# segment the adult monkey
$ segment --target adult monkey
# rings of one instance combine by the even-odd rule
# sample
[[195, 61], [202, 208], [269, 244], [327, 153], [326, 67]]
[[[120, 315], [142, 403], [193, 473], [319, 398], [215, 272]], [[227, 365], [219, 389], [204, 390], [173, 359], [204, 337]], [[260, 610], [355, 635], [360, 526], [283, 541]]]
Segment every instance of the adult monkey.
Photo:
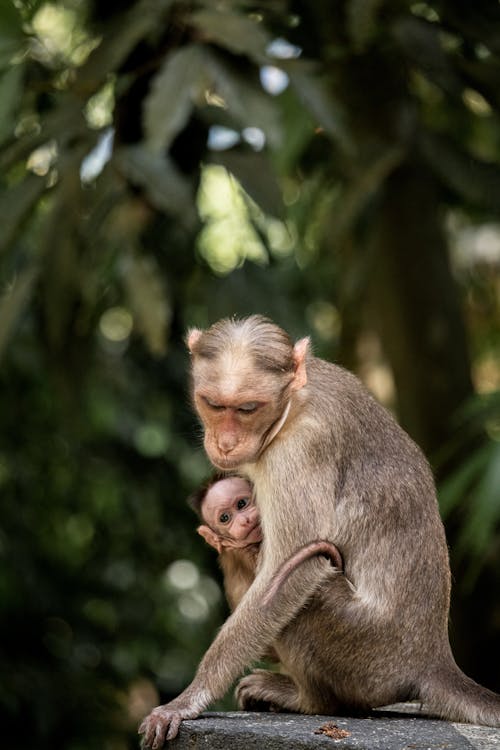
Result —
[[[302, 339], [294, 345], [283, 330], [259, 315], [239, 321], [223, 319], [204, 332], [193, 328], [186, 339], [192, 356], [193, 401], [205, 428], [205, 450], [216, 467], [246, 475], [254, 484], [264, 536], [261, 567], [254, 582], [201, 661], [193, 682], [172, 702], [154, 709], [141, 725], [145, 745], [157, 748], [177, 734], [181, 720], [195, 717], [215, 699], [223, 695], [245, 667], [273, 645], [289, 676], [258, 671], [242, 679], [237, 690], [241, 707], [264, 700], [287, 709], [315, 713], [362, 710], [402, 700], [419, 699], [441, 718], [500, 726], [500, 696], [476, 684], [459, 670], [452, 656], [447, 631], [450, 585], [448, 554], [430, 469], [419, 448], [351, 373], [308, 354], [309, 339]], [[332, 575], [329, 564], [320, 558], [308, 560], [287, 580], [265, 608], [261, 601], [277, 568], [301, 545], [318, 538], [331, 540], [343, 555], [345, 576]]]

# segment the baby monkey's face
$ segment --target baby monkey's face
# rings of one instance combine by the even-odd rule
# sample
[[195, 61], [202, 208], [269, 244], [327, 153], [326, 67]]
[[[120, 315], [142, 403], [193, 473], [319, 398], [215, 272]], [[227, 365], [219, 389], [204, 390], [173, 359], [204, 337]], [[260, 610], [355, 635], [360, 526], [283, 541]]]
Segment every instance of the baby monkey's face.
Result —
[[248, 481], [240, 477], [228, 477], [217, 482], [208, 490], [202, 508], [203, 518], [210, 528], [219, 535], [222, 546], [243, 547], [262, 541], [262, 534], [260, 526], [260, 520], [253, 496], [252, 488]]

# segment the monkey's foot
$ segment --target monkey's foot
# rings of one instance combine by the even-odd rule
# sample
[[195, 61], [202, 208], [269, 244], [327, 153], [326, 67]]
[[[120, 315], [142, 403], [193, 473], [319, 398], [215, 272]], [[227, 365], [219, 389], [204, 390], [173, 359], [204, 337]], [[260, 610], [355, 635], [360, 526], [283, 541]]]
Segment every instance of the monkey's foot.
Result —
[[240, 680], [235, 692], [238, 706], [241, 710], [254, 711], [264, 710], [269, 711], [300, 711], [297, 687], [289, 676], [264, 670], [258, 669]]

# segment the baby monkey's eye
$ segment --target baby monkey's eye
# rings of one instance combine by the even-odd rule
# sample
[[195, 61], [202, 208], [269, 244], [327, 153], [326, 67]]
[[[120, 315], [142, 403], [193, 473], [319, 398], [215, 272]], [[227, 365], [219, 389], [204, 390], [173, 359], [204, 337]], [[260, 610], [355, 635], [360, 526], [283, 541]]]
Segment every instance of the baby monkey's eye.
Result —
[[237, 509], [240, 510], [241, 510], [247, 506], [250, 502], [249, 498], [245, 498], [240, 498], [237, 503]]
[[226, 524], [230, 521], [231, 517], [231, 516], [229, 513], [225, 512], [219, 516], [219, 522], [222, 524]]

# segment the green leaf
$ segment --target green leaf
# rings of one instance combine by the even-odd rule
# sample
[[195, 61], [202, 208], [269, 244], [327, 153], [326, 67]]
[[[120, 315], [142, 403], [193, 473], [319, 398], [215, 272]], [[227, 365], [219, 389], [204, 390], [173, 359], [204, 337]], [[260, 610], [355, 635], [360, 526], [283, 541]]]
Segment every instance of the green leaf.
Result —
[[500, 61], [495, 58], [484, 60], [475, 60], [457, 56], [456, 64], [468, 82], [481, 93], [490, 101], [494, 102], [498, 108], [500, 102]]
[[363, 167], [347, 185], [339, 197], [339, 207], [336, 221], [330, 230], [328, 240], [332, 245], [338, 242], [349, 233], [363, 210], [382, 185], [386, 179], [401, 163], [405, 155], [404, 150], [398, 146], [380, 152], [371, 162], [367, 163]]
[[24, 180], [13, 187], [0, 193], [0, 214], [2, 217], [2, 230], [0, 233], [0, 252], [5, 250], [13, 240], [18, 229], [21, 224], [26, 218], [37, 201], [46, 188], [46, 184], [45, 179], [37, 177], [33, 175], [29, 175]]
[[449, 509], [460, 504], [464, 507], [465, 515], [454, 552], [458, 559], [467, 559], [467, 570], [461, 585], [464, 590], [471, 590], [484, 563], [485, 555], [494, 544], [495, 534], [500, 518], [500, 443], [492, 441], [474, 454], [455, 474], [447, 483], [452, 502]]
[[142, 187], [148, 198], [155, 207], [171, 215], [175, 214], [182, 225], [187, 228], [192, 228], [197, 223], [197, 216], [194, 205], [193, 185], [175, 166], [167, 156], [160, 156], [150, 151], [143, 146], [131, 146], [117, 149], [112, 160], [118, 168], [132, 184]]
[[13, 335], [19, 320], [29, 300], [37, 274], [37, 270], [33, 267], [28, 267], [19, 274], [9, 286], [7, 290], [0, 299], [0, 361], [9, 341]]
[[7, 36], [22, 36], [22, 20], [13, 0], [4, 0], [0, 5], [0, 37]]
[[283, 139], [282, 129], [277, 102], [262, 89], [256, 75], [253, 79], [247, 75], [243, 75], [223, 57], [207, 50], [205, 62], [211, 85], [224, 101], [230, 114], [244, 127], [250, 126], [259, 128], [265, 133], [268, 144], [274, 147], [279, 147]]
[[484, 472], [480, 479], [470, 505], [468, 515], [469, 521], [463, 527], [461, 538], [462, 543], [466, 550], [474, 550], [480, 555], [491, 541], [495, 527], [500, 518], [500, 444], [490, 443], [488, 462]]
[[479, 4], [470, 2], [449, 2], [444, 5], [442, 17], [444, 24], [454, 32], [459, 32], [470, 45], [477, 42], [483, 45], [495, 55], [500, 55], [500, 35], [499, 30], [500, 8], [497, 2], [487, 2]]
[[354, 145], [346, 125], [346, 119], [340, 105], [336, 100], [332, 91], [328, 89], [326, 80], [301, 62], [294, 62], [283, 66], [290, 78], [291, 83], [299, 99], [311, 114], [313, 118], [338, 145], [346, 155], [352, 156], [355, 150]]
[[271, 36], [258, 21], [250, 17], [224, 10], [212, 10], [204, 9], [192, 14], [191, 21], [198, 29], [203, 38], [224, 47], [234, 53], [247, 55], [259, 63], [269, 62], [265, 50], [271, 40]]
[[14, 65], [8, 69], [0, 78], [0, 144], [10, 136], [14, 129], [16, 120], [15, 116], [18, 109], [19, 102], [22, 92], [22, 85], [24, 69], [22, 65]]
[[219, 152], [214, 156], [213, 161], [225, 167], [238, 181], [246, 192], [259, 206], [264, 212], [279, 218], [284, 218], [284, 206], [280, 188], [273, 172], [271, 164], [264, 154], [230, 150], [223, 152]]
[[468, 460], [457, 468], [439, 487], [439, 504], [442, 516], [446, 518], [456, 507], [460, 505], [464, 497], [479, 477], [484, 471], [489, 459], [490, 451], [490, 444], [479, 449], [469, 456]]
[[279, 174], [293, 173], [296, 165], [307, 147], [316, 136], [317, 121], [299, 99], [292, 87], [290, 85], [287, 90], [283, 92], [279, 98], [279, 103], [281, 118], [286, 125], [286, 136], [281, 147], [273, 152], [273, 162]]
[[461, 96], [463, 85], [441, 43], [441, 28], [424, 20], [409, 16], [403, 16], [392, 25], [392, 32], [404, 55], [419, 68], [426, 77], [448, 93], [458, 98]]
[[129, 54], [139, 42], [165, 24], [165, 18], [174, 0], [142, 0], [128, 11], [117, 17], [109, 31], [96, 49], [92, 51], [84, 65], [79, 69], [76, 88], [85, 91], [90, 94], [98, 90], [109, 74], [116, 71]]
[[277, 104], [261, 87], [257, 80], [252, 80], [246, 75], [242, 75], [222, 57], [197, 45], [190, 45], [170, 55], [152, 83], [151, 92], [144, 102], [144, 126], [148, 145], [153, 152], [160, 154], [167, 150], [174, 137], [182, 130], [195, 106], [205, 107], [205, 92], [215, 93], [222, 98], [227, 111], [242, 127], [254, 126], [262, 129], [270, 145], [277, 146], [281, 144], [282, 134]]
[[497, 211], [500, 192], [500, 168], [495, 164], [482, 161], [454, 145], [450, 140], [428, 132], [423, 132], [420, 137], [420, 146], [423, 154], [431, 167], [449, 188], [471, 203]]
[[145, 98], [143, 108], [143, 121], [146, 141], [150, 149], [156, 153], [161, 154], [167, 151], [173, 139], [184, 127], [196, 102], [201, 104], [203, 93], [208, 84], [205, 71], [205, 55], [203, 49], [197, 45], [189, 45], [173, 53], [167, 57], [159, 72], [152, 81], [149, 95]]
[[47, 1], [45, 0], [19, 0], [16, 4], [22, 17], [23, 21], [31, 20], [37, 12], [42, 5]]
[[80, 205], [74, 193], [75, 181], [68, 170], [56, 187], [51, 211], [46, 214], [38, 245], [43, 258], [41, 269], [41, 275], [45, 332], [50, 348], [54, 353], [63, 351], [71, 334], [77, 302], [81, 298], [82, 269], [76, 230]]
[[171, 311], [161, 273], [154, 259], [129, 254], [120, 265], [127, 292], [128, 300], [138, 332], [142, 335], [151, 353], [155, 356], [163, 356], [166, 352], [169, 326]]
[[375, 35], [377, 28], [377, 15], [385, 0], [350, 0], [346, 7], [347, 13], [347, 24], [349, 33], [356, 51], [363, 51]]
[[73, 142], [83, 135], [88, 135], [88, 131], [83, 120], [80, 106], [75, 106], [73, 101], [66, 101], [42, 118], [40, 123], [41, 127], [13, 141], [0, 152], [0, 172], [6, 172], [18, 162], [26, 160], [32, 152], [40, 146], [55, 138], [61, 147], [69, 142]]
[[4, 0], [0, 4], [0, 68], [7, 66], [12, 58], [21, 47], [25, 38], [22, 29], [22, 20], [12, 1], [8, 0]]

